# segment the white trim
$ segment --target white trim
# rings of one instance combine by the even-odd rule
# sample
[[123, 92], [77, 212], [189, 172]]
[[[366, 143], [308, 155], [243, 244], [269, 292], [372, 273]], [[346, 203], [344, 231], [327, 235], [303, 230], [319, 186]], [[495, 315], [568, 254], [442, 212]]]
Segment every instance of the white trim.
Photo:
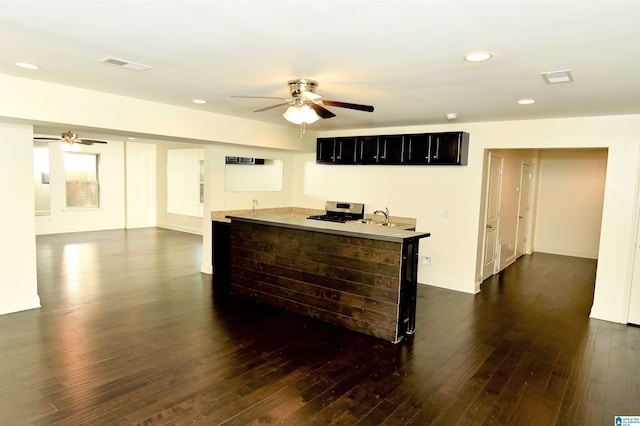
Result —
[[17, 298], [12, 298], [7, 300], [3, 300], [0, 304], [0, 315], [2, 315], [21, 311], [33, 309], [41, 307], [40, 300], [39, 296], [37, 294], [32, 296]]
[[167, 224], [158, 223], [157, 226], [158, 227], [173, 230], [183, 232], [200, 235], [203, 235], [203, 232], [201, 228], [195, 228], [184, 226], [179, 225]]

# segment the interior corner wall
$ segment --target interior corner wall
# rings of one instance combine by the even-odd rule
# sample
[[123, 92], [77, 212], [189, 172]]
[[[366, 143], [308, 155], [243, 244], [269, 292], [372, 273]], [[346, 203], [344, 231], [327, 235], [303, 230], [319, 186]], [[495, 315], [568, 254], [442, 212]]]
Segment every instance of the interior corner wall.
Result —
[[34, 222], [35, 202], [33, 174], [33, 130], [31, 125], [0, 123], [0, 198], [4, 201], [0, 213], [0, 315], [40, 307], [40, 302], [37, 290], [35, 224]]
[[607, 149], [557, 149], [555, 150], [541, 150], [540, 155], [539, 180], [536, 219], [536, 230], [534, 242], [535, 251], [561, 255], [598, 259], [607, 165]]

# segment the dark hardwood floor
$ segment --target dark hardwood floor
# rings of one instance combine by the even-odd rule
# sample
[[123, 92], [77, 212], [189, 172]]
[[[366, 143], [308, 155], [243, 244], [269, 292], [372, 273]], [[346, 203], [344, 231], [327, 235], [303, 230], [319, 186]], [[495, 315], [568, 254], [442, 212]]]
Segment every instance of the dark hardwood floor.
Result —
[[173, 424], [398, 425], [403, 424], [524, 425], [613, 425], [614, 415], [640, 415], [640, 329], [587, 318], [592, 301], [596, 261], [543, 254], [528, 255], [483, 284], [483, 291], [476, 296], [420, 285], [415, 336], [398, 345], [236, 297], [223, 298], [213, 293], [211, 277], [200, 273], [201, 240], [199, 236], [155, 228], [138, 230], [90, 232], [37, 237], [39, 294], [43, 308], [0, 316], [0, 425], [158, 425]]

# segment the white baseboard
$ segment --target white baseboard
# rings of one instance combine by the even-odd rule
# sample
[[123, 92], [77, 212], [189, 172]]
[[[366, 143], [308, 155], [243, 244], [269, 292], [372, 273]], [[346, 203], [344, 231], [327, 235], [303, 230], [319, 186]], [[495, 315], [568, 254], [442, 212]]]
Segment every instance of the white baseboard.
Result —
[[595, 319], [607, 321], [617, 323], [626, 324], [627, 320], [626, 313], [621, 312], [618, 310], [602, 309], [594, 304], [591, 309], [589, 317]]
[[156, 225], [158, 227], [173, 230], [183, 232], [200, 235], [203, 235], [203, 230], [200, 228], [195, 228], [177, 225], [169, 224], [160, 224], [160, 223]]
[[559, 255], [592, 259], [598, 259], [598, 252], [589, 252], [550, 247], [542, 247], [536, 246], [533, 252], [539, 252], [543, 253]]
[[460, 283], [456, 283], [448, 281], [438, 280], [429, 280], [426, 282], [420, 282], [417, 284], [432, 286], [452, 290], [461, 292], [465, 293], [474, 294], [479, 292], [479, 289], [474, 285], [470, 287], [469, 285]]
[[40, 300], [38, 294], [33, 296], [26, 297], [20, 298], [15, 298], [4, 300], [0, 303], [0, 315], [2, 315], [21, 311], [33, 309], [41, 307]]

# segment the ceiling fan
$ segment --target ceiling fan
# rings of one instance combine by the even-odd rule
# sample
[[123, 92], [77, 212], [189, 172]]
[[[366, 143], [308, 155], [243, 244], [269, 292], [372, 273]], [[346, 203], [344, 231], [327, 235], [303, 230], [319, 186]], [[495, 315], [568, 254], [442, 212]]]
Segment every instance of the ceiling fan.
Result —
[[325, 99], [320, 95], [315, 93], [318, 83], [317, 81], [308, 79], [296, 79], [288, 81], [289, 89], [290, 87], [291, 98], [274, 97], [264, 96], [231, 96], [237, 98], [279, 99], [285, 102], [256, 110], [253, 112], [261, 112], [287, 105], [289, 106], [283, 115], [285, 119], [293, 123], [302, 125], [302, 134], [304, 134], [304, 126], [314, 122], [321, 118], [326, 119], [335, 117], [334, 113], [324, 107], [329, 106], [352, 109], [361, 111], [374, 112], [374, 106], [335, 101]]
[[70, 131], [62, 132], [60, 138], [52, 137], [35, 137], [32, 139], [47, 142], [64, 142], [64, 145], [60, 146], [64, 150], [78, 150], [79, 148], [76, 144], [88, 145], [92, 145], [96, 143], [103, 144], [107, 144], [107, 141], [101, 140], [83, 138], [79, 138], [77, 134]]

